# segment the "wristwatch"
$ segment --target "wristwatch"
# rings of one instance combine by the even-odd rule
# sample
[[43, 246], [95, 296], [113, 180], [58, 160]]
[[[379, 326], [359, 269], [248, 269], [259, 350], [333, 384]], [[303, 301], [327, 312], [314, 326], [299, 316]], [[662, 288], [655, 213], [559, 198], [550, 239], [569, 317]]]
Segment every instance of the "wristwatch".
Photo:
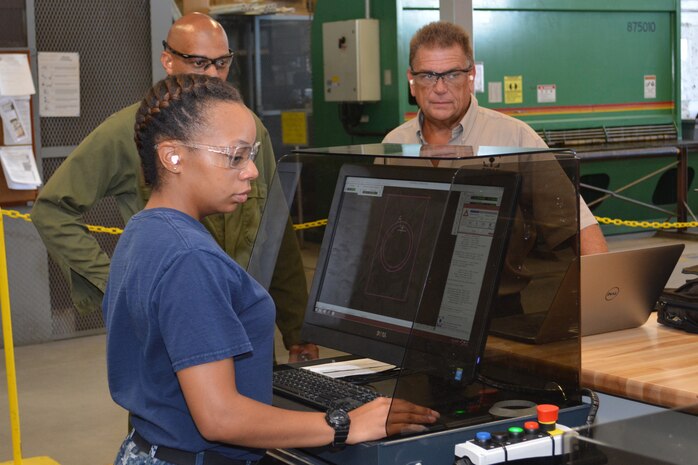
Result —
[[341, 409], [330, 409], [326, 414], [325, 419], [328, 425], [332, 427], [335, 431], [335, 435], [330, 447], [335, 450], [340, 450], [344, 449], [349, 432], [350, 424], [350, 418], [347, 412]]

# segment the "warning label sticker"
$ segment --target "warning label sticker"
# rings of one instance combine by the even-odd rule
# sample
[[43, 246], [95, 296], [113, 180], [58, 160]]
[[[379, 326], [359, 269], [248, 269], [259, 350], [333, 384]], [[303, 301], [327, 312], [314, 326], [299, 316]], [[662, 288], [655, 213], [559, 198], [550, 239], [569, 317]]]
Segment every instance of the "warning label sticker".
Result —
[[504, 76], [504, 104], [514, 104], [523, 103], [523, 89], [522, 82], [523, 80], [521, 75], [517, 76]]
[[656, 98], [656, 75], [644, 75], [644, 99], [652, 99]]
[[541, 84], [537, 86], [537, 103], [552, 103], [556, 102], [556, 84]]

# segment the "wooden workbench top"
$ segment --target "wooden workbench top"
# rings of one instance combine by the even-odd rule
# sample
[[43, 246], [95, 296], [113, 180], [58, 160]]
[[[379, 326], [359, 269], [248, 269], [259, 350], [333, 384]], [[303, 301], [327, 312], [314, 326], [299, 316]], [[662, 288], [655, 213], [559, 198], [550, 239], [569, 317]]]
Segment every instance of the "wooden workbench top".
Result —
[[[582, 338], [582, 386], [591, 388], [597, 391], [630, 399], [665, 407], [684, 407], [698, 404], [698, 335], [672, 329], [657, 323], [654, 312], [646, 324], [638, 328], [590, 336]], [[698, 412], [698, 407], [690, 410]]]

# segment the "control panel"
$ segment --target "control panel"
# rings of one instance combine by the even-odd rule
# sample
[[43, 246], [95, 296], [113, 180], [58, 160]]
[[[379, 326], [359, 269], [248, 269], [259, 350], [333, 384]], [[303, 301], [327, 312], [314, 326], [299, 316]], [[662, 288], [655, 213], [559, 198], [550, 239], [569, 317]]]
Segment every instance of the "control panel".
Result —
[[519, 426], [511, 426], [505, 431], [484, 431], [476, 432], [475, 437], [471, 440], [455, 445], [455, 465], [484, 465], [504, 463], [538, 457], [551, 457], [562, 454], [562, 440], [563, 434], [572, 430], [564, 425], [557, 425], [558, 407], [550, 404], [537, 405], [538, 421], [528, 421]]

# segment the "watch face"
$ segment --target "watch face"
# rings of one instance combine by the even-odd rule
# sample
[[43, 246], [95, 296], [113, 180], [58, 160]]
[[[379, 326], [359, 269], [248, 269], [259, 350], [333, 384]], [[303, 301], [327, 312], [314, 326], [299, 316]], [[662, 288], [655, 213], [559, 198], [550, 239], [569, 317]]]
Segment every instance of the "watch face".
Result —
[[342, 410], [339, 409], [328, 412], [327, 417], [328, 421], [333, 426], [341, 427], [349, 425], [350, 419], [347, 413]]
[[325, 417], [326, 421], [335, 431], [335, 437], [331, 444], [331, 448], [334, 450], [339, 450], [344, 449], [349, 432], [350, 420], [348, 413], [340, 409], [334, 409], [327, 412]]

